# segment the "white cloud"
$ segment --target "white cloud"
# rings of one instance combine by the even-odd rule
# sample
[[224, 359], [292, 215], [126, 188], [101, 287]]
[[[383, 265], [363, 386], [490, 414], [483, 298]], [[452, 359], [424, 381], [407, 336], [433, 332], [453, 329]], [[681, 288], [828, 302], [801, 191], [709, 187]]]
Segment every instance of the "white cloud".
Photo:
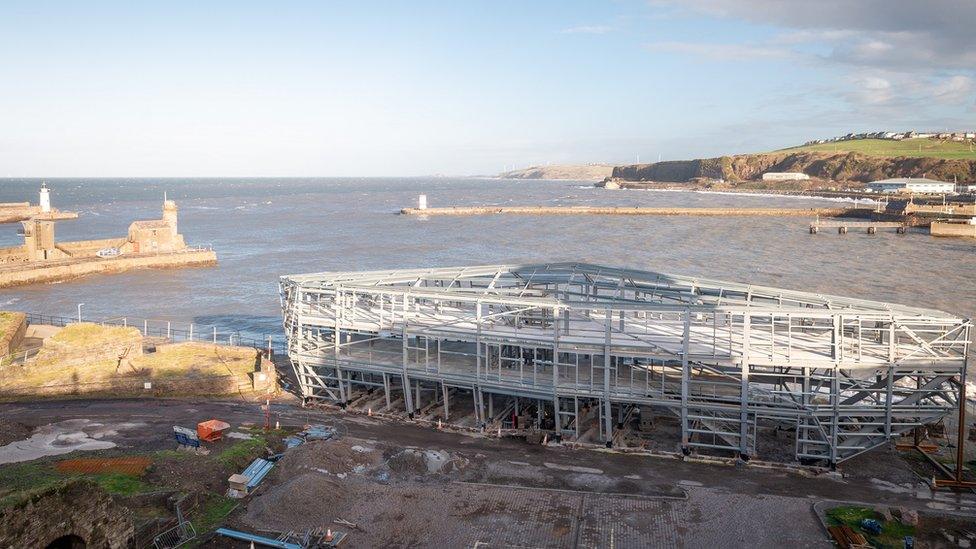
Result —
[[879, 76], [864, 75], [850, 78], [850, 87], [842, 95], [852, 102], [864, 105], [876, 105], [885, 104], [891, 102], [893, 98], [893, 87], [891, 81], [885, 78]]
[[947, 103], [960, 103], [964, 102], [972, 97], [976, 88], [976, 82], [972, 77], [961, 75], [955, 75], [935, 84], [932, 88], [931, 92], [934, 99]]
[[789, 57], [793, 54], [790, 50], [779, 47], [771, 47], [758, 45], [742, 44], [714, 43], [670, 41], [648, 43], [646, 47], [649, 51], [656, 52], [673, 53], [699, 56], [717, 60], [728, 61], [750, 59], [772, 59]]
[[589, 34], [600, 35], [605, 34], [613, 30], [612, 27], [604, 25], [584, 25], [567, 28], [562, 30], [561, 33], [566, 34]]
[[923, 118], [931, 113], [958, 118], [962, 113], [952, 113], [951, 108], [967, 110], [976, 92], [976, 33], [972, 30], [976, 15], [976, 0], [819, 0], [812, 2], [773, 0], [648, 0], [651, 4], [706, 17], [740, 21], [756, 26], [767, 38], [744, 45], [720, 45], [705, 43], [659, 43], [648, 47], [654, 51], [700, 55], [717, 59], [758, 58], [788, 58], [807, 62], [810, 68], [825, 71], [830, 80], [821, 93], [844, 100], [854, 113], [862, 109], [881, 119], [893, 120], [899, 117]]

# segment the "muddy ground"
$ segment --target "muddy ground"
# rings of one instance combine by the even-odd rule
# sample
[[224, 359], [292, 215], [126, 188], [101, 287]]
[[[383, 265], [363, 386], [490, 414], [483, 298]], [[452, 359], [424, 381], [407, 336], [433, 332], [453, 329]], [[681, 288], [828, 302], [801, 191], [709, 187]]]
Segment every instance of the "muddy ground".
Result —
[[[229, 526], [274, 536], [272, 531], [334, 528], [351, 534], [343, 547], [410, 546], [578, 547], [583, 546], [683, 546], [826, 547], [828, 538], [811, 506], [816, 502], [836, 500], [976, 515], [976, 496], [932, 492], [912, 469], [914, 461], [889, 446], [844, 463], [837, 474], [810, 474], [744, 464], [724, 465], [568, 447], [531, 445], [522, 440], [452, 433], [428, 426], [274, 404], [274, 417], [286, 428], [321, 422], [336, 426], [341, 436], [334, 440], [311, 443], [287, 452], [257, 491], [229, 515]], [[0, 405], [5, 420], [33, 426], [68, 420], [141, 423], [145, 427], [122, 430], [106, 438], [117, 445], [110, 453], [158, 451], [172, 448], [172, 425], [191, 425], [203, 419], [220, 418], [237, 427], [244, 423], [263, 424], [263, 415], [256, 405], [242, 402], [117, 400]], [[223, 472], [182, 461], [183, 465], [159, 463], [149, 474], [188, 478], [187, 487], [220, 490], [226, 482]], [[206, 547], [247, 547], [221, 538], [206, 539]], [[334, 523], [337, 518], [357, 524], [356, 529]]]

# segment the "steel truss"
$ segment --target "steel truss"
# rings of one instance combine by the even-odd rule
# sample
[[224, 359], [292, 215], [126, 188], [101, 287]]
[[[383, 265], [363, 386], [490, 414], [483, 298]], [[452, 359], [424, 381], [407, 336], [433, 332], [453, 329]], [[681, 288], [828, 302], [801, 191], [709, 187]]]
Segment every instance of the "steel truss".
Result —
[[796, 428], [796, 458], [837, 463], [950, 413], [959, 404], [958, 380], [964, 379], [972, 322], [943, 312], [863, 300], [578, 263], [556, 263], [297, 275], [281, 277], [280, 288], [289, 355], [305, 398], [347, 403], [354, 385], [383, 388], [389, 407], [391, 392], [397, 392], [411, 415], [421, 407], [422, 388], [447, 410], [449, 391], [471, 392], [477, 417], [485, 422], [498, 415], [485, 409], [498, 399], [508, 407], [528, 398], [550, 407], [553, 432], [571, 438], [579, 435], [582, 405], [599, 420], [599, 436], [609, 444], [623, 417], [637, 410], [668, 410], [680, 419], [682, 448], [725, 449], [748, 457], [756, 455], [756, 424]]

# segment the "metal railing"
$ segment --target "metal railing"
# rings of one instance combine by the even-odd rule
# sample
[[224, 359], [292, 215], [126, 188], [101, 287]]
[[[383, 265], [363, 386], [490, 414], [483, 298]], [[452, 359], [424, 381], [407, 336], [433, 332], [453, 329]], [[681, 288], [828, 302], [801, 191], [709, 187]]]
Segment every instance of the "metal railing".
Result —
[[174, 527], [156, 536], [153, 541], [153, 545], [155, 549], [174, 549], [183, 545], [195, 539], [197, 534], [192, 524], [188, 521], [182, 520]]
[[[286, 351], [282, 334], [257, 335], [207, 324], [188, 323], [177, 321], [127, 317], [123, 316], [99, 320], [83, 319], [81, 320], [105, 326], [119, 326], [137, 328], [144, 337], [165, 339], [170, 342], [192, 341], [235, 346], [251, 347], [267, 352], [271, 355]], [[80, 321], [77, 317], [31, 313], [26, 313], [28, 324], [39, 324], [63, 327]]]

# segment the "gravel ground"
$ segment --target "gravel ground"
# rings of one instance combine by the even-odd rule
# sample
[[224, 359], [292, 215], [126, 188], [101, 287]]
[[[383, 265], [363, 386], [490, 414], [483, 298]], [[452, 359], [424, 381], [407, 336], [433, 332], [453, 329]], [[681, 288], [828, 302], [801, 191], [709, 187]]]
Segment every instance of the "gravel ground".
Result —
[[[341, 439], [305, 445], [286, 454], [262, 487], [231, 520], [231, 524], [248, 531], [299, 531], [318, 528], [349, 529], [332, 522], [337, 519], [350, 521], [362, 527], [351, 532], [345, 547], [712, 547], [720, 545], [749, 545], [759, 547], [824, 547], [824, 535], [810, 509], [811, 499], [767, 496], [746, 496], [692, 486], [694, 482], [664, 486], [646, 481], [636, 474], [621, 479], [596, 467], [546, 462], [535, 465], [517, 460], [495, 461], [480, 453], [450, 452], [434, 448], [405, 448], [377, 441], [345, 437]], [[767, 532], [754, 530], [757, 515], [774, 524], [790, 524], [790, 528], [775, 528]], [[230, 546], [227, 541], [214, 539], [211, 546]]]

